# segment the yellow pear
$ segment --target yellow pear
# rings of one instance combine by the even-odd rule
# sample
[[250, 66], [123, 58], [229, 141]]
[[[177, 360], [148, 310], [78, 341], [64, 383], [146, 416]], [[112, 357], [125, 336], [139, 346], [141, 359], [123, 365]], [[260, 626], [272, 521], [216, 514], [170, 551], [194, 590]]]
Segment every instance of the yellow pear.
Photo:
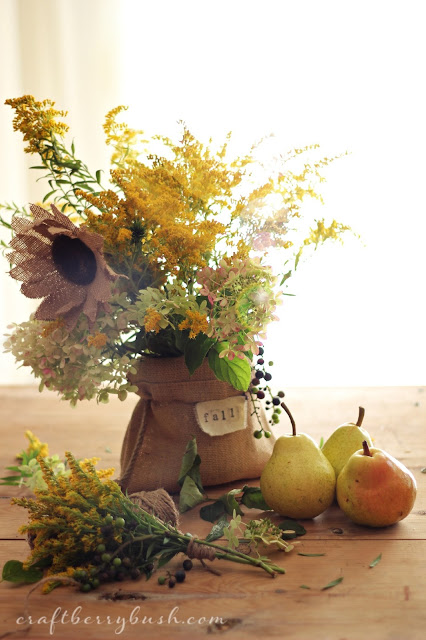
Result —
[[292, 434], [279, 437], [276, 442], [270, 459], [263, 470], [260, 481], [260, 486], [263, 497], [269, 506], [278, 513], [293, 518], [313, 518], [321, 513], [330, 506], [333, 500], [335, 491], [335, 473], [331, 464], [323, 454], [315, 441], [308, 435], [303, 433], [297, 434], [294, 420], [288, 408], [282, 403], [283, 407], [290, 419], [292, 426]]
[[368, 447], [367, 441], [363, 441], [363, 448], [352, 455], [338, 477], [337, 484], [337, 499], [340, 507], [351, 520], [358, 524], [374, 527], [381, 527], [391, 525], [405, 518], [410, 512], [414, 504], [417, 488], [414, 476], [402, 463], [381, 449]]
[[365, 412], [364, 407], [359, 407], [359, 415], [356, 423], [345, 423], [338, 427], [327, 440], [322, 448], [323, 453], [331, 463], [335, 471], [337, 478], [346, 463], [352, 454], [362, 448], [362, 443], [365, 439], [369, 446], [373, 446], [370, 436], [366, 430], [361, 427]]

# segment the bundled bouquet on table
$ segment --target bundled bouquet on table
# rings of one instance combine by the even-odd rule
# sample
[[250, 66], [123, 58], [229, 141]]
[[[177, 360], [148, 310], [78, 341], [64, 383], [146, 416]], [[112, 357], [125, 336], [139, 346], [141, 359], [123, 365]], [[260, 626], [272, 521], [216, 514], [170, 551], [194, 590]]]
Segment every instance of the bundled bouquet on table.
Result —
[[[118, 122], [123, 106], [109, 112], [104, 125], [108, 144], [112, 147], [112, 168], [107, 181], [100, 170], [93, 173], [77, 158], [74, 145], [65, 144], [66, 125], [51, 101], [37, 102], [32, 96], [6, 101], [15, 111], [14, 128], [23, 133], [27, 153], [38, 154], [41, 162], [35, 166], [48, 187], [42, 203], [25, 208], [3, 205], [11, 215], [0, 219], [13, 233], [7, 257], [12, 264], [10, 275], [20, 281], [23, 295], [43, 300], [29, 320], [15, 326], [5, 345], [19, 363], [30, 367], [43, 388], [54, 390], [73, 405], [86, 398], [106, 402], [111, 393], [124, 400], [130, 391], [141, 395], [123, 441], [120, 486], [131, 491], [162, 487], [176, 491], [182, 455], [191, 436], [195, 436], [203, 461], [203, 481], [206, 486], [243, 478], [258, 477], [272, 450], [270, 425], [257, 401], [268, 391], [262, 355], [266, 327], [275, 317], [283, 287], [296, 268], [304, 248], [337, 237], [348, 228], [336, 222], [315, 221], [302, 239], [297, 231], [304, 198], [320, 198], [318, 191], [322, 170], [333, 158], [304, 161], [305, 152], [315, 153], [316, 146], [293, 150], [274, 159], [272, 169], [256, 159], [262, 142], [243, 157], [229, 158], [230, 135], [220, 147], [199, 142], [182, 123], [179, 141], [160, 135], [145, 139], [143, 133]], [[264, 258], [282, 251], [282, 270], [275, 274]]]

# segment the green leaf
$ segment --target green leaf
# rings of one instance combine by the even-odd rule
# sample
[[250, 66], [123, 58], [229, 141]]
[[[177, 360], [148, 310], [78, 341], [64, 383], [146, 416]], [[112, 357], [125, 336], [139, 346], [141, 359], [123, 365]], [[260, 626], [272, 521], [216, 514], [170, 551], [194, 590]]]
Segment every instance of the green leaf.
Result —
[[426, 467], [424, 467], [421, 469], [421, 473], [426, 473]]
[[211, 504], [205, 506], [200, 509], [200, 517], [204, 520], [213, 523], [225, 514], [226, 514], [225, 506], [222, 501], [218, 500]]
[[224, 529], [228, 526], [228, 522], [227, 515], [223, 513], [216, 524], [214, 524], [211, 530], [207, 536], [206, 539], [207, 542], [212, 542], [222, 537], [224, 533]]
[[279, 284], [279, 286], [282, 286], [285, 282], [285, 281], [291, 277], [292, 273], [292, 271], [291, 270], [284, 274]]
[[8, 476], [6, 477], [0, 478], [0, 486], [18, 486], [20, 480], [21, 480], [22, 476]]
[[243, 488], [243, 494], [241, 500], [241, 504], [243, 504], [248, 508], [254, 508], [262, 510], [271, 510], [264, 499], [259, 487], [250, 487], [246, 485]]
[[300, 588], [306, 589], [310, 589], [312, 588], [306, 585], [300, 585], [299, 589]]
[[188, 443], [183, 457], [178, 480], [178, 483], [181, 487], [179, 502], [179, 510], [182, 513], [202, 502], [205, 498], [203, 486], [201, 480], [200, 469], [201, 459], [197, 452], [196, 438], [192, 437]]
[[178, 483], [182, 488], [186, 476], [190, 476], [194, 481], [200, 491], [204, 493], [204, 491], [201, 480], [200, 469], [201, 459], [197, 451], [196, 437], [192, 436], [187, 445], [182, 461], [181, 468], [179, 474]]
[[380, 553], [369, 565], [370, 568], [372, 568], [376, 566], [380, 561], [382, 557], [382, 553]]
[[166, 565], [176, 554], [178, 552], [174, 550], [165, 550], [158, 555], [157, 569], [159, 569]]
[[308, 557], [315, 557], [324, 556], [327, 554], [323, 553], [307, 553], [299, 552], [298, 555]]
[[324, 444], [324, 439], [322, 436], [319, 443], [319, 448], [322, 449]]
[[242, 516], [243, 514], [242, 510], [241, 510], [239, 505], [235, 498], [235, 494], [241, 493], [241, 489], [234, 489], [223, 495], [220, 499], [225, 506], [226, 513], [232, 516], [235, 509], [236, 514]]
[[49, 198], [49, 197], [55, 193], [56, 193], [57, 189], [53, 189], [53, 190], [47, 193], [44, 197], [42, 201], [44, 204]]
[[97, 170], [96, 173], [96, 180], [98, 184], [101, 184], [101, 176], [102, 172], [101, 170]]
[[211, 346], [215, 343], [215, 340], [200, 332], [195, 338], [191, 339], [189, 338], [186, 343], [184, 352], [185, 362], [191, 376], [202, 364]]
[[187, 341], [189, 340], [189, 332], [188, 330], [184, 330], [182, 331], [178, 329], [175, 329], [174, 334], [174, 341], [176, 349], [183, 354], [184, 354]]
[[43, 572], [36, 568], [32, 567], [24, 570], [22, 561], [10, 560], [4, 565], [2, 573], [2, 579], [6, 581], [17, 583], [33, 583], [39, 581], [43, 576]]
[[200, 517], [205, 520], [210, 522], [214, 522], [221, 516], [226, 513], [232, 516], [235, 509], [236, 515], [244, 515], [235, 497], [236, 494], [241, 493], [242, 489], [234, 489], [222, 496], [212, 504], [201, 508], [200, 511]]
[[278, 527], [283, 530], [282, 536], [284, 540], [288, 539], [292, 539], [298, 536], [306, 535], [306, 529], [302, 525], [295, 521], [290, 519], [287, 519], [278, 524]]
[[232, 361], [226, 356], [220, 359], [219, 353], [228, 347], [225, 343], [216, 344], [214, 348], [210, 349], [208, 357], [209, 366], [212, 370], [218, 379], [228, 383], [238, 390], [243, 391], [247, 390], [251, 380], [251, 370], [250, 363], [246, 360], [242, 360], [236, 357]]
[[328, 583], [328, 584], [321, 588], [321, 590], [325, 590], [333, 587], [339, 584], [343, 581], [343, 577], [340, 577], [336, 579]]
[[183, 485], [180, 492], [179, 501], [179, 509], [180, 513], [183, 513], [199, 504], [205, 500], [205, 497], [203, 493], [201, 493], [197, 485], [189, 475], [185, 477]]

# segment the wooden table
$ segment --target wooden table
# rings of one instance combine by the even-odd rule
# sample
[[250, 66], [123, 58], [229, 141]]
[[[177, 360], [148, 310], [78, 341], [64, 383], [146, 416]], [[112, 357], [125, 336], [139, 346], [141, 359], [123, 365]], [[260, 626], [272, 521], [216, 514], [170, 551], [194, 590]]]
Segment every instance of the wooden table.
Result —
[[[418, 496], [413, 512], [403, 522], [388, 528], [374, 530], [353, 525], [335, 505], [313, 520], [304, 522], [307, 533], [292, 553], [274, 553], [274, 560], [286, 569], [286, 574], [272, 579], [260, 570], [216, 560], [214, 566], [223, 574], [218, 578], [197, 565], [188, 575], [186, 581], [173, 589], [158, 585], [156, 580], [108, 584], [86, 595], [69, 587], [58, 589], [48, 595], [33, 592], [30, 602], [30, 614], [34, 623], [29, 634], [32, 639], [50, 638], [50, 620], [59, 606], [64, 617], [53, 629], [53, 636], [74, 640], [83, 632], [87, 638], [194, 638], [216, 633], [234, 639], [282, 637], [286, 639], [339, 640], [413, 640], [426, 638], [426, 475], [420, 472], [426, 465], [426, 393], [424, 388], [291, 388], [287, 390], [287, 401], [295, 416], [299, 431], [307, 432], [317, 439], [326, 438], [341, 423], [356, 419], [360, 403], [366, 408], [365, 427], [378, 445], [405, 463], [415, 475], [418, 485]], [[1, 468], [14, 463], [14, 454], [25, 447], [24, 430], [29, 429], [49, 444], [51, 453], [62, 453], [69, 448], [77, 457], [100, 456], [99, 466], [118, 466], [121, 442], [135, 399], [98, 406], [94, 403], [82, 403], [74, 410], [48, 392], [40, 394], [32, 387], [0, 388]], [[0, 487], [1, 520], [0, 565], [9, 559], [24, 560], [28, 553], [27, 541], [16, 530], [26, 520], [23, 508], [10, 505], [10, 496], [24, 493], [22, 489]], [[2, 583], [0, 591], [0, 634], [21, 627], [15, 623], [23, 614], [24, 598], [28, 588]], [[181, 529], [203, 537], [211, 526], [199, 518], [195, 508], [181, 519]], [[325, 585], [340, 576], [344, 580], [332, 589], [322, 590]], [[120, 600], [105, 599], [105, 593], [120, 590]], [[301, 557], [297, 552], [326, 554], [320, 557]], [[382, 560], [373, 569], [368, 566], [381, 552]], [[289, 431], [284, 417], [277, 433]], [[223, 487], [208, 492], [218, 496], [225, 491]], [[124, 599], [130, 592], [136, 595], [133, 599]], [[170, 566], [177, 567], [181, 560], [177, 559]], [[257, 511], [252, 510], [249, 517], [256, 517]], [[13, 637], [25, 637], [20, 632]]]

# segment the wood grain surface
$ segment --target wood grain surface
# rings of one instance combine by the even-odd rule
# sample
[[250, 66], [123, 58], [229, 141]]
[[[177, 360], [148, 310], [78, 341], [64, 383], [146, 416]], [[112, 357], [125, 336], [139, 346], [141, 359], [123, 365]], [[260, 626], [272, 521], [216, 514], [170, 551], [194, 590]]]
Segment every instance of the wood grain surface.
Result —
[[[87, 639], [126, 638], [195, 638], [213, 634], [237, 640], [256, 637], [307, 640], [422, 640], [426, 635], [426, 475], [420, 471], [426, 466], [426, 390], [418, 387], [389, 388], [288, 388], [286, 398], [296, 419], [299, 432], [307, 432], [318, 440], [329, 436], [339, 424], [356, 419], [359, 405], [366, 407], [365, 426], [377, 445], [402, 461], [414, 472], [418, 485], [418, 496], [412, 513], [400, 524], [381, 529], [369, 529], [352, 524], [335, 505], [313, 520], [303, 522], [307, 532], [293, 552], [287, 554], [276, 552], [273, 557], [287, 572], [274, 579], [253, 568], [215, 560], [213, 566], [222, 573], [217, 577], [197, 564], [184, 582], [173, 589], [158, 585], [155, 579], [108, 584], [89, 594], [83, 594], [68, 586], [43, 596], [36, 588], [29, 601], [29, 611], [33, 624], [28, 632], [23, 631], [24, 599], [30, 587], [17, 587], [3, 582], [0, 587], [0, 634], [17, 630], [12, 638], [46, 639], [56, 637], [73, 640], [82, 633]], [[2, 387], [0, 391], [0, 424], [1, 432], [0, 471], [14, 463], [14, 455], [27, 445], [22, 433], [28, 428], [49, 445], [52, 454], [71, 450], [77, 457], [100, 456], [99, 467], [115, 466], [118, 474], [121, 442], [136, 397], [121, 404], [118, 400], [106, 405], [82, 402], [75, 410], [48, 392], [40, 394], [32, 387]], [[0, 566], [9, 559], [26, 559], [29, 546], [16, 529], [25, 521], [25, 510], [10, 504], [10, 496], [29, 495], [24, 489], [0, 487]], [[181, 517], [181, 529], [203, 537], [211, 526], [199, 518], [197, 508]], [[323, 590], [324, 586], [340, 576], [344, 580], [334, 588]], [[209, 496], [221, 495], [228, 487], [209, 488]], [[276, 434], [288, 432], [288, 425], [283, 417]], [[368, 565], [381, 553], [383, 558], [373, 569]], [[300, 553], [325, 553], [320, 557], [300, 557]], [[246, 511], [246, 518], [259, 516], [260, 511]], [[179, 565], [182, 557], [171, 562], [171, 570]]]

